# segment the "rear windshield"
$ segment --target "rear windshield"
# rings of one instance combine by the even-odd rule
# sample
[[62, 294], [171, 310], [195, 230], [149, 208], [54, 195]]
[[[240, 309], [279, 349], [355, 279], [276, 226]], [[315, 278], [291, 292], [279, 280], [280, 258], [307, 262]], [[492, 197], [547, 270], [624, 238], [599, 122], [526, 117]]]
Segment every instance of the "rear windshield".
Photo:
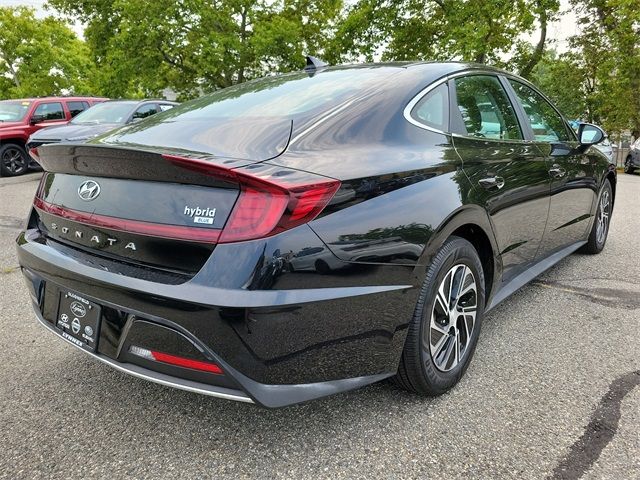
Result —
[[27, 101], [0, 101], [0, 121], [4, 122], [15, 121], [21, 121], [25, 116], [29, 108], [31, 102]]
[[161, 118], [184, 119], [257, 117], [287, 117], [307, 114], [341, 104], [380, 85], [392, 70], [372, 68], [321, 71], [312, 76], [302, 72], [269, 77], [226, 88], [176, 107], [168, 112], [160, 114]]
[[125, 124], [137, 102], [103, 102], [93, 106], [76, 116], [71, 122], [73, 124]]

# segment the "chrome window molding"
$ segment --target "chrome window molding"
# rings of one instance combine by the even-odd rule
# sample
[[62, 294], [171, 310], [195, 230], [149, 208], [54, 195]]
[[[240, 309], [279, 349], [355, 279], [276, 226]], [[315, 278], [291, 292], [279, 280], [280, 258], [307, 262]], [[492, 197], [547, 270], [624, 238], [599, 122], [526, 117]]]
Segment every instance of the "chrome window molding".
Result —
[[[455, 138], [470, 139], [486, 142], [494, 142], [520, 144], [530, 144], [539, 143], [538, 141], [525, 139], [518, 140], [510, 139], [501, 139], [483, 138], [460, 134], [431, 127], [424, 124], [412, 117], [411, 113], [416, 104], [421, 101], [424, 96], [434, 89], [454, 78], [472, 75], [489, 75], [497, 77], [503, 77], [517, 81], [531, 88], [545, 99], [561, 117], [566, 122], [566, 120], [549, 99], [532, 84], [526, 80], [518, 77], [507, 72], [501, 72], [484, 69], [470, 69], [450, 74], [443, 77], [435, 81], [416, 94], [408, 103], [403, 110], [403, 117], [410, 123], [419, 128], [433, 132], [450, 136]], [[449, 112], [449, 118], [451, 118], [451, 112]]]

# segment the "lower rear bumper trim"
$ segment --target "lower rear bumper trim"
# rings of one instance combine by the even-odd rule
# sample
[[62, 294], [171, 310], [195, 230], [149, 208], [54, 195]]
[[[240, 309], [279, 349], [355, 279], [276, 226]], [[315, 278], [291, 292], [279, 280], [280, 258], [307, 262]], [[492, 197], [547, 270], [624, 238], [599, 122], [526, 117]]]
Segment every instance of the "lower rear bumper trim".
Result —
[[46, 329], [59, 338], [61, 338], [71, 345], [92, 357], [104, 363], [117, 370], [139, 378], [163, 385], [187, 391], [230, 400], [249, 403], [254, 403], [252, 399], [241, 392], [221, 387], [217, 387], [194, 382], [184, 379], [179, 379], [143, 368], [132, 364], [122, 364], [114, 361], [108, 358], [103, 355], [89, 352], [58, 333], [41, 315], [37, 309], [34, 312], [39, 323]]

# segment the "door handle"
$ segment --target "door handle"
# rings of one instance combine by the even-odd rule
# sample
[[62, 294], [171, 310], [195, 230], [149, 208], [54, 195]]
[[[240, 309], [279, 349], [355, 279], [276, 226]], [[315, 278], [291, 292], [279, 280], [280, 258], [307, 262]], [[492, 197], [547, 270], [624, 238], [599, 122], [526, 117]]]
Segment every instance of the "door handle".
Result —
[[549, 173], [552, 177], [557, 178], [561, 178], [565, 176], [566, 174], [566, 170], [559, 165], [555, 163], [549, 171]]
[[491, 189], [495, 188], [500, 189], [505, 185], [505, 181], [502, 177], [496, 176], [493, 176], [481, 179], [477, 182], [484, 188], [487, 189]]

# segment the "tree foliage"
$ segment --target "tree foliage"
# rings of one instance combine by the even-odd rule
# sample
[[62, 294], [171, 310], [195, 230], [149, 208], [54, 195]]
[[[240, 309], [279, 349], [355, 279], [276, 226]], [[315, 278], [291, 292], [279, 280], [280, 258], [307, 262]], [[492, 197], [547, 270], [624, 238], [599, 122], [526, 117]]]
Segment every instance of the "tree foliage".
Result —
[[[305, 54], [319, 55], [332, 64], [380, 60], [457, 60], [498, 65], [531, 79], [550, 95], [568, 116], [585, 118], [615, 131], [630, 128], [640, 132], [640, 9], [636, 0], [571, 0], [572, 9], [582, 33], [572, 39], [569, 51], [559, 54], [548, 47], [547, 26], [558, 17], [560, 0], [252, 0], [48, 0], [48, 5], [59, 14], [84, 24], [84, 41], [77, 38], [62, 20], [51, 17], [36, 19], [32, 10], [24, 8], [0, 8], [0, 96], [53, 95], [65, 91], [121, 97], [158, 96], [168, 86], [185, 99], [271, 73], [301, 69]], [[525, 39], [535, 31], [537, 36], [530, 41]]]
[[573, 7], [582, 33], [571, 38], [569, 51], [559, 55], [551, 54], [542, 59], [532, 73], [532, 79], [548, 93], [567, 115], [603, 125], [609, 131], [618, 132], [630, 129], [637, 138], [640, 131], [640, 10], [636, 0], [573, 0]]
[[156, 95], [165, 87], [171, 87], [185, 97], [192, 97], [201, 92], [221, 88], [267, 73], [301, 68], [304, 63], [303, 52], [320, 52], [329, 30], [342, 7], [342, 0], [281, 0], [276, 2], [252, 0], [154, 0], [97, 0], [90, 2], [79, 0], [50, 0], [50, 4], [62, 12], [86, 23], [85, 37], [93, 53], [94, 60], [102, 73], [98, 80], [103, 91], [110, 96]]
[[607, 128], [616, 131], [630, 128], [637, 138], [640, 131], [640, 7], [637, 0], [572, 0], [578, 14], [578, 21], [582, 28], [582, 33], [573, 39], [574, 50], [579, 53], [582, 63], [589, 66], [595, 78], [597, 113]]
[[[349, 9], [340, 23], [329, 50], [332, 61], [353, 61], [363, 57], [370, 61], [379, 56], [386, 60], [420, 59], [425, 60], [458, 60], [503, 65], [527, 75], [543, 55], [547, 23], [554, 19], [559, 9], [559, 0], [470, 0], [466, 1], [448, 0], [360, 0]], [[523, 33], [532, 32], [537, 26], [542, 26], [540, 39], [533, 49], [521, 38]]]
[[64, 92], [87, 93], [92, 92], [91, 75], [93, 70], [90, 60], [89, 51], [82, 41], [78, 40], [73, 32], [64, 22], [51, 17], [36, 19], [32, 10], [24, 7], [0, 7], [0, 97], [5, 98], [59, 94]]

